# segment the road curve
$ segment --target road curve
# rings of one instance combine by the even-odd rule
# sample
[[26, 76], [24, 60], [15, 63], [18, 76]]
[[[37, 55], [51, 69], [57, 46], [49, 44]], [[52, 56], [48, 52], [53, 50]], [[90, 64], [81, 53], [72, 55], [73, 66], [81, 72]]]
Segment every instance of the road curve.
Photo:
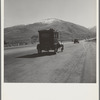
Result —
[[4, 61], [4, 81], [7, 82], [13, 82], [17, 83], [18, 82], [23, 83], [21, 82], [30, 83], [95, 83], [96, 81], [96, 43], [94, 42], [86, 42], [82, 41], [82, 42], [75, 44], [72, 42], [64, 43], [64, 51], [62, 52], [59, 50], [57, 54], [54, 54], [51, 50], [50, 53], [48, 53], [44, 52], [43, 54], [39, 55], [37, 53], [36, 49], [33, 47], [20, 48], [16, 49], [5, 50]]

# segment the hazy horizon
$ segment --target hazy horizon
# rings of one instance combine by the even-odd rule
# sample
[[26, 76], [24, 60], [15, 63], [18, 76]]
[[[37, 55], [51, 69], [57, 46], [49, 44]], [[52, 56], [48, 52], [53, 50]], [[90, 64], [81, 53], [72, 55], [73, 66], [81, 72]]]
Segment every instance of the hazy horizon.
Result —
[[45, 19], [51, 18], [55, 18], [69, 22], [83, 26], [88, 28], [96, 26], [96, 0], [73, 0], [75, 1], [71, 0], [9, 0], [5, 0], [4, 5], [4, 27], [10, 27], [20, 25], [25, 25], [35, 23]]

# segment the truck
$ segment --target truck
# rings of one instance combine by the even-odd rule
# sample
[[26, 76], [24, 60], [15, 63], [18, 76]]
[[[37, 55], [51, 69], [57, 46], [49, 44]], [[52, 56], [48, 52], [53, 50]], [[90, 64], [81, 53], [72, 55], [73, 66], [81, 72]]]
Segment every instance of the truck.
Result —
[[55, 53], [59, 50], [57, 49], [61, 47], [62, 52], [64, 47], [63, 44], [59, 43], [58, 39], [59, 37], [59, 33], [53, 29], [49, 29], [47, 30], [40, 30], [38, 31], [39, 35], [39, 45], [38, 43], [37, 48], [38, 54], [42, 53], [42, 50], [48, 51], [49, 53], [49, 50], [54, 50]]

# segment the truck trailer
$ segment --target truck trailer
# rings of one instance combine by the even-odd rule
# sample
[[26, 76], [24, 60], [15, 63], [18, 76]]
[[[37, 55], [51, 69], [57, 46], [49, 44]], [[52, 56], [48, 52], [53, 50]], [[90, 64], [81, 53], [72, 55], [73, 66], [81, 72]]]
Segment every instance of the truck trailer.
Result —
[[59, 37], [59, 33], [53, 29], [49, 29], [47, 30], [41, 30], [37, 31], [39, 32], [39, 44], [37, 46], [37, 50], [39, 54], [42, 53], [42, 50], [48, 51], [49, 53], [49, 50], [54, 50], [55, 54], [58, 50], [58, 48], [62, 47], [63, 49], [63, 45], [59, 43], [58, 39]]

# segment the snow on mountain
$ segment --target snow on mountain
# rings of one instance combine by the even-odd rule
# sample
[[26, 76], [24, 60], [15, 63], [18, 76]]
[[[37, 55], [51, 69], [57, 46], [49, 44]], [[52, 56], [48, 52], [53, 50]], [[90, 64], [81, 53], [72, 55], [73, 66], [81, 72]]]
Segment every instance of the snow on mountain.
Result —
[[47, 18], [49, 19], [44, 19], [40, 21], [40, 23], [49, 24], [50, 24], [57, 21], [57, 22], [61, 22], [61, 20], [54, 18]]

